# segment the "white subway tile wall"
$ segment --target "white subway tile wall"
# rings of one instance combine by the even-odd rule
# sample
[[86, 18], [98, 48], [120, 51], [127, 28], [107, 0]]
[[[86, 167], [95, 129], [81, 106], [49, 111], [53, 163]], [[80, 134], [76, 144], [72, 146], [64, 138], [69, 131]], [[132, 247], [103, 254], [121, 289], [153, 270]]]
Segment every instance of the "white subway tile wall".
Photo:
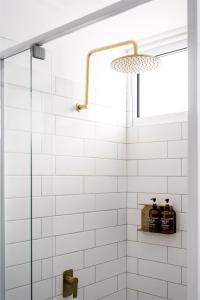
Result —
[[[187, 136], [187, 122], [182, 123], [175, 123], [128, 128], [127, 145], [128, 195], [127, 193], [127, 300], [162, 300], [166, 299], [175, 300], [179, 300], [186, 299], [187, 277], [187, 252], [186, 248], [187, 226], [187, 207], [188, 199], [187, 195], [188, 191], [187, 150], [188, 145]], [[142, 209], [144, 203], [150, 204], [151, 197], [156, 197], [158, 204], [164, 204], [164, 199], [169, 198], [170, 201], [177, 213], [177, 233], [173, 235], [166, 235], [151, 233], [137, 232], [140, 220], [138, 212]]]
[[[10, 85], [6, 86], [6, 120], [5, 143], [6, 159], [5, 163], [6, 171], [6, 300], [30, 299], [31, 224], [30, 220], [31, 212], [31, 171], [33, 175], [32, 185], [33, 245], [33, 300], [62, 300], [62, 274], [64, 270], [72, 268], [79, 279], [78, 300], [85, 300], [155, 300], [159, 299], [184, 300], [187, 281], [186, 275], [187, 197], [187, 123], [176, 123], [128, 128], [119, 116], [126, 114], [126, 107], [121, 105], [119, 111], [112, 105], [103, 106], [93, 103], [90, 110], [79, 113], [73, 110], [74, 105], [79, 97], [77, 84], [65, 79], [46, 76], [40, 77], [41, 81], [47, 80], [41, 87], [37, 78], [37, 91], [34, 91], [33, 102], [32, 171], [30, 149], [30, 109], [29, 94], [26, 88]], [[138, 232], [142, 203], [150, 203], [150, 199], [154, 195], [160, 204], [168, 196], [177, 212], [177, 234], [169, 236]], [[54, 90], [51, 83], [55, 84]]]
[[[126, 221], [127, 194], [126, 177], [126, 127], [118, 115], [127, 113], [125, 107], [118, 110], [111, 106], [91, 106], [90, 111], [76, 112], [74, 108], [78, 98], [79, 86], [75, 86], [73, 82], [59, 78], [42, 77], [38, 74], [41, 81], [47, 81], [41, 85], [38, 78], [33, 81], [35, 90], [33, 95], [32, 104], [33, 113], [32, 158], [31, 162], [30, 131], [30, 105], [29, 92], [26, 88], [8, 84], [6, 88], [6, 130], [5, 135], [6, 159], [5, 163], [6, 175], [6, 300], [30, 300], [31, 264], [31, 206], [33, 219], [32, 228], [33, 237], [32, 250], [32, 258], [33, 300], [62, 299], [62, 272], [68, 269], [74, 269], [74, 273], [79, 279], [78, 299], [85, 300], [103, 299], [108, 300], [126, 300], [126, 238], [127, 234]], [[32, 187], [33, 191], [32, 206], [31, 203], [31, 171], [33, 175]], [[55, 90], [57, 94], [52, 93], [51, 81], [55, 83]]]

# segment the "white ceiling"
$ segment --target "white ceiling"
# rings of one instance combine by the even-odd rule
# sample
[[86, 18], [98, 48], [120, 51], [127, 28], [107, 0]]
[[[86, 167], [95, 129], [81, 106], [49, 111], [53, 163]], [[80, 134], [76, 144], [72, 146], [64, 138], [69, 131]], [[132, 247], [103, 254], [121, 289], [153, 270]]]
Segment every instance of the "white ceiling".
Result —
[[21, 41], [25, 40], [38, 35], [56, 27], [64, 24], [81, 17], [94, 11], [98, 10], [115, 2], [118, 0], [0, 0], [0, 37], [4, 37], [12, 40]]

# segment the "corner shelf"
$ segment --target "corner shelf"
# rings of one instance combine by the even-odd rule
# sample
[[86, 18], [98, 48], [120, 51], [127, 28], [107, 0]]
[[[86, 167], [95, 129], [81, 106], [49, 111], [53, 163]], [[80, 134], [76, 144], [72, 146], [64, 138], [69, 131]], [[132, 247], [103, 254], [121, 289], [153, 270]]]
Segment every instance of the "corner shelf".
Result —
[[[168, 233], [155, 232], [149, 231], [149, 212], [152, 207], [152, 205], [148, 204], [140, 204], [144, 206], [141, 211], [141, 227], [136, 230], [138, 231], [148, 233], [160, 234], [165, 235], [169, 235], [174, 234], [177, 232], [166, 234]], [[164, 208], [164, 206], [158, 205], [161, 209], [162, 211]]]

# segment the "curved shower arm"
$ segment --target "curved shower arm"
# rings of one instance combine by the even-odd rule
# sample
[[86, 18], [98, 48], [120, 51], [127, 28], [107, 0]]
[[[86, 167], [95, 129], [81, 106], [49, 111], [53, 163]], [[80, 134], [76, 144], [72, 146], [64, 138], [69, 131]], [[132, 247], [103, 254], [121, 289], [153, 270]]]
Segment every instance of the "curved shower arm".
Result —
[[90, 58], [92, 54], [103, 51], [108, 50], [114, 48], [120, 47], [122, 46], [131, 44], [133, 47], [133, 54], [136, 55], [138, 54], [138, 44], [133, 40], [129, 40], [125, 41], [109, 45], [97, 48], [94, 49], [89, 52], [87, 56], [86, 67], [86, 71], [85, 90], [85, 100], [84, 104], [81, 104], [77, 103], [76, 106], [77, 111], [81, 111], [83, 109], [87, 109], [88, 107], [89, 86], [90, 68]]

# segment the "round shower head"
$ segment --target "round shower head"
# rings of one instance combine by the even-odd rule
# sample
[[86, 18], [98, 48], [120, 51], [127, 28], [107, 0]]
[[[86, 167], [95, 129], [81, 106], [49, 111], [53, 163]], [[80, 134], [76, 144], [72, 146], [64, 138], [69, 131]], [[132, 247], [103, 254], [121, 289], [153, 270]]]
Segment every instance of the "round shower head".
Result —
[[116, 59], [111, 62], [111, 68], [115, 70], [116, 71], [124, 73], [138, 73], [148, 71], [150, 71], [158, 67], [160, 63], [160, 60], [156, 57], [148, 55], [141, 55], [137, 54], [139, 55], [129, 55], [120, 57]]

